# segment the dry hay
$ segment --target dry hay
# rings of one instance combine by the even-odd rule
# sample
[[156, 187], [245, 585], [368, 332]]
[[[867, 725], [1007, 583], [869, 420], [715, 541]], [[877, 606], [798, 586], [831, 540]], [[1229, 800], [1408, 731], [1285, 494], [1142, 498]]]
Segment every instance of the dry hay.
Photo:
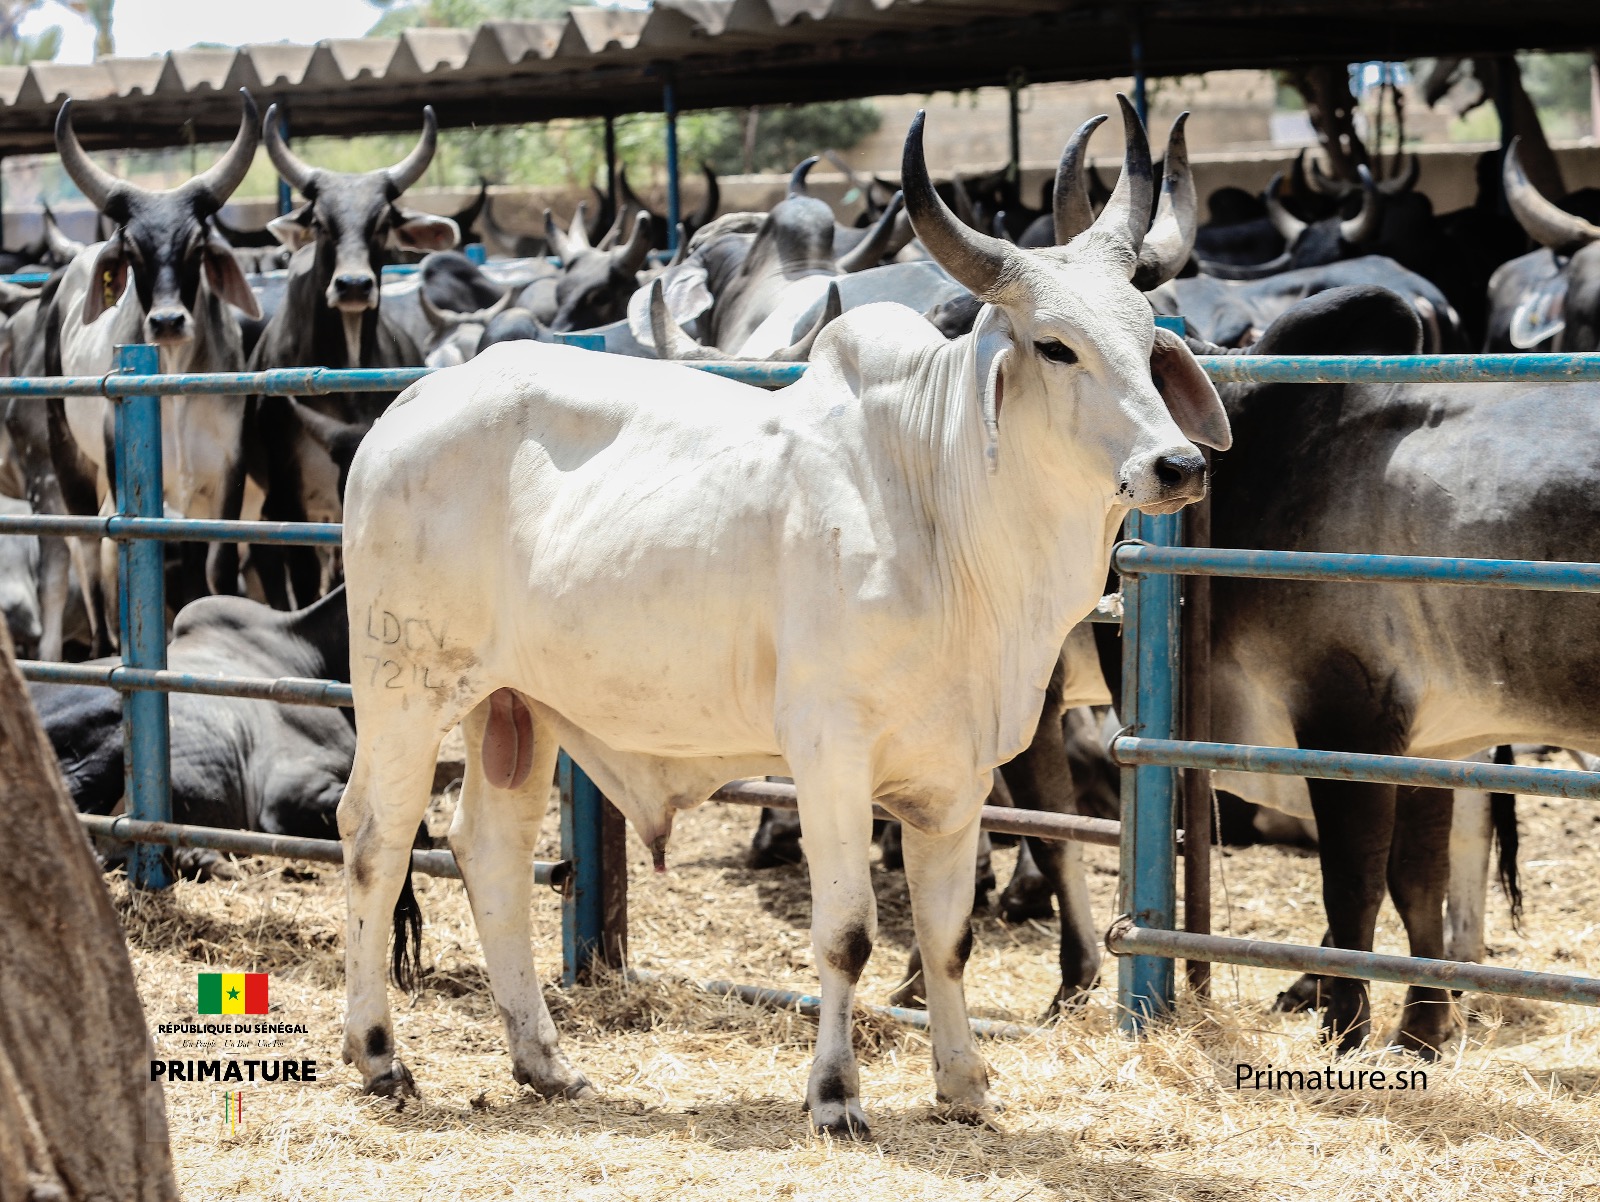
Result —
[[[1269, 1012], [1286, 974], [1219, 967], [1213, 1007], [1184, 1002], [1176, 1022], [1135, 1043], [1116, 1033], [1110, 989], [1039, 1038], [982, 1044], [1005, 1112], [991, 1128], [949, 1124], [934, 1111], [925, 1037], [869, 1017], [858, 1023], [864, 1097], [877, 1142], [850, 1146], [809, 1135], [800, 1110], [815, 1024], [672, 983], [546, 989], [567, 1050], [604, 1094], [592, 1104], [541, 1103], [514, 1085], [460, 883], [418, 877], [429, 974], [418, 998], [394, 997], [398, 1040], [424, 1094], [404, 1106], [360, 1096], [356, 1076], [340, 1062], [342, 888], [337, 871], [253, 860], [245, 880], [179, 884], [165, 895], [136, 895], [113, 879], [151, 1025], [191, 1017], [197, 969], [270, 971], [274, 1019], [309, 1024], [279, 1052], [317, 1058], [317, 1084], [258, 1086], [248, 1093], [243, 1129], [224, 1128], [219, 1085], [168, 1085], [175, 1158], [187, 1196], [280, 1199], [720, 1199], [992, 1200], [1052, 1199], [1549, 1198], [1591, 1196], [1600, 1183], [1600, 1017], [1583, 1008], [1474, 997], [1467, 1041], [1427, 1071], [1426, 1093], [1235, 1091], [1235, 1063], [1309, 1069], [1328, 1064], [1310, 1016]], [[814, 990], [803, 870], [748, 873], [741, 864], [755, 814], [713, 805], [680, 820], [669, 876], [652, 876], [643, 849], [632, 847], [633, 962], [683, 980], [725, 978]], [[1600, 828], [1580, 803], [1523, 799], [1528, 931], [1513, 935], [1498, 897], [1491, 898], [1492, 963], [1595, 975]], [[1218, 930], [1315, 943], [1322, 928], [1315, 856], [1277, 848], [1249, 848], [1218, 858]], [[1031, 1022], [1054, 991], [1055, 932], [1038, 923], [1013, 928], [982, 918], [967, 986], [975, 1014]], [[910, 939], [903, 878], [879, 869], [882, 933], [863, 984], [862, 998], [880, 1001], [894, 983]], [[535, 904], [541, 971], [559, 972], [559, 912], [555, 895], [541, 890]], [[1116, 853], [1088, 848], [1100, 921], [1110, 916]], [[1379, 1023], [1393, 1027], [1401, 988], [1376, 986]], [[1392, 1070], [1417, 1063], [1374, 1049], [1352, 1060]], [[1393, 911], [1385, 910], [1380, 950], [1403, 951]], [[156, 1038], [164, 1055], [190, 1056], [170, 1034]]]

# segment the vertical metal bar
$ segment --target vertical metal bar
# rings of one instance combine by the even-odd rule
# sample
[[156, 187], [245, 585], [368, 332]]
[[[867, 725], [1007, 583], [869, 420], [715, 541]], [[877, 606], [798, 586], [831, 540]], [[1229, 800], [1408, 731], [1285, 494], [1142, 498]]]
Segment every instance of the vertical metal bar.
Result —
[[591, 964], [602, 953], [604, 905], [602, 838], [604, 800], [599, 790], [578, 765], [563, 751], [559, 756], [557, 774], [560, 794], [561, 858], [572, 862], [571, 888], [563, 902], [563, 982], [568, 988], [587, 978]]
[[[1210, 682], [1211, 578], [1191, 577], [1183, 581], [1181, 665], [1183, 738], [1204, 741], [1210, 740]], [[1211, 934], [1211, 890], [1210, 869], [1213, 823], [1211, 775], [1207, 770], [1185, 769], [1181, 781], [1184, 815], [1185, 845], [1183, 891], [1184, 899], [1184, 929], [1190, 933]], [[1209, 490], [1205, 498], [1183, 512], [1184, 542], [1190, 546], [1211, 546], [1211, 498]], [[1186, 966], [1189, 988], [1200, 995], [1210, 995], [1211, 963], [1205, 960], [1188, 960]]]
[[1007, 180], [1013, 187], [1020, 188], [1021, 176], [1020, 111], [1020, 93], [1025, 81], [1024, 72], [1020, 69], [1014, 69], [1008, 74], [1009, 160], [1007, 170]]
[[670, 78], [663, 84], [663, 108], [665, 119], [667, 194], [668, 250], [675, 253], [677, 247], [677, 231], [681, 218], [681, 204], [679, 158], [677, 134], [677, 108], [675, 82]]
[[626, 963], [628, 943], [628, 906], [627, 825], [624, 816], [608, 799], [602, 798], [601, 810], [602, 928], [602, 942], [600, 958], [608, 967], [620, 970]]
[[1133, 78], [1133, 104], [1140, 119], [1148, 128], [1149, 120], [1142, 25], [1135, 17], [1131, 23], [1130, 40], [1130, 54]]
[[[1175, 803], [1175, 770], [1142, 765], [1122, 768], [1121, 912], [1130, 915], [1137, 926], [1173, 930], [1176, 904]], [[1122, 721], [1143, 737], [1158, 737], [1156, 731], [1176, 729], [1177, 581], [1172, 575], [1124, 576], [1123, 671]], [[1175, 995], [1173, 962], [1159, 957], [1135, 955], [1118, 958], [1120, 1023], [1125, 1030], [1137, 1033], [1152, 1016], [1170, 1008]], [[1160, 545], [1172, 545], [1177, 539], [1177, 515], [1148, 516], [1134, 513], [1125, 526], [1126, 535]]]
[[604, 116], [603, 132], [604, 136], [604, 150], [606, 166], [607, 196], [614, 205], [617, 200], [617, 163], [615, 121], [615, 116], [609, 113]]
[[[171, 822], [169, 705], [166, 693], [134, 691], [123, 696], [125, 788], [130, 816], [138, 821]], [[166, 668], [164, 544], [153, 539], [118, 544], [122, 663], [130, 667], [154, 669]], [[161, 402], [160, 396], [129, 396], [114, 402], [117, 512], [126, 517], [163, 517]], [[169, 886], [173, 881], [160, 847], [141, 846], [130, 849], [129, 875], [136, 887], [154, 889]], [[159, 351], [152, 345], [126, 345], [117, 347], [117, 369], [122, 374], [151, 375], [160, 373]]]
[[[280, 216], [288, 214], [293, 209], [293, 194], [290, 185], [280, 177], [277, 188], [278, 212]], [[279, 131], [286, 145], [290, 142], [290, 131], [289, 108], [285, 97], [279, 96], [277, 100], [279, 119]]]

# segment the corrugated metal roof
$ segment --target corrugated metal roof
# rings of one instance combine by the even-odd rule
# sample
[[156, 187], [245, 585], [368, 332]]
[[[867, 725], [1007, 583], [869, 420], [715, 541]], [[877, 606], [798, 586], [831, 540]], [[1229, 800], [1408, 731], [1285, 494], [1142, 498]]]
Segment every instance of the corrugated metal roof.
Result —
[[248, 87], [261, 102], [284, 101], [296, 136], [414, 129], [422, 103], [432, 103], [445, 127], [659, 110], [664, 79], [675, 79], [681, 109], [949, 90], [1002, 82], [1014, 67], [1037, 81], [1110, 77], [1129, 73], [1132, 21], [1140, 24], [1146, 67], [1155, 75], [1311, 60], [1352, 60], [1523, 48], [1580, 49], [1595, 40], [1592, 0], [1204, 0], [657, 0], [649, 11], [584, 7], [557, 21], [493, 21], [473, 30], [417, 29], [396, 37], [174, 51], [160, 58], [109, 58], [87, 66], [44, 63], [0, 68], [0, 154], [50, 150], [55, 110], [70, 95], [80, 136], [90, 146], [170, 145], [229, 138], [238, 123], [237, 88]]

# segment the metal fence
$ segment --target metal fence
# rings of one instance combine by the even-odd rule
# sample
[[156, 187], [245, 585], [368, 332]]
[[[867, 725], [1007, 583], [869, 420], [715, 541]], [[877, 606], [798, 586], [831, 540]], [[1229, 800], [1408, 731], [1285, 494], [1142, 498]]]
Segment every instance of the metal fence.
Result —
[[[1422, 581], [1470, 586], [1600, 592], [1600, 565], [1180, 548], [1181, 515], [1133, 515], [1113, 559], [1124, 580], [1122, 718], [1127, 728], [1111, 747], [1124, 769], [1121, 823], [986, 806], [985, 829], [1121, 846], [1121, 906], [1106, 943], [1120, 955], [1118, 1000], [1133, 1029], [1174, 1001], [1173, 958], [1243, 964], [1600, 1004], [1600, 981], [1431, 960], [1217, 937], [1204, 930], [1176, 931], [1176, 862], [1187, 852], [1192, 912], [1208, 890], [1209, 839], [1187, 846], [1177, 826], [1176, 770], [1225, 768], [1398, 783], [1502, 789], [1561, 797], [1600, 798], [1600, 774], [1395, 757], [1226, 745], [1178, 739], [1180, 610], [1176, 576], [1230, 575], [1311, 580]], [[338, 843], [171, 824], [167, 693], [188, 692], [315, 705], [351, 706], [350, 686], [338, 681], [189, 674], [166, 670], [162, 539], [336, 545], [338, 525], [206, 521], [162, 518], [161, 394], [294, 395], [400, 389], [429, 373], [427, 369], [365, 370], [306, 369], [178, 376], [161, 375], [154, 346], [118, 347], [117, 370], [103, 377], [0, 380], [0, 397], [106, 396], [115, 402], [116, 515], [105, 517], [0, 517], [0, 533], [111, 538], [118, 544], [122, 663], [113, 668], [23, 661], [22, 674], [31, 680], [114, 688], [123, 691], [128, 817], [83, 819], [92, 834], [130, 843], [129, 876], [143, 888], [171, 883], [162, 848], [185, 847], [340, 861]], [[626, 935], [626, 876], [621, 819], [577, 765], [562, 755], [559, 768], [562, 861], [538, 865], [536, 879], [563, 892], [563, 978], [571, 984], [596, 961], [618, 962]], [[1600, 355], [1521, 354], [1476, 356], [1324, 357], [1202, 357], [1200, 366], [1217, 382], [1600, 381]], [[766, 387], [780, 387], [801, 377], [805, 366], [707, 362], [694, 367]], [[718, 791], [723, 802], [794, 808], [792, 786], [747, 781]], [[458, 876], [448, 851], [418, 851], [412, 861], [417, 870]], [[716, 983], [723, 991], [758, 999], [795, 999], [781, 991]], [[1210, 829], [1209, 812], [1190, 811], [1195, 829]]]

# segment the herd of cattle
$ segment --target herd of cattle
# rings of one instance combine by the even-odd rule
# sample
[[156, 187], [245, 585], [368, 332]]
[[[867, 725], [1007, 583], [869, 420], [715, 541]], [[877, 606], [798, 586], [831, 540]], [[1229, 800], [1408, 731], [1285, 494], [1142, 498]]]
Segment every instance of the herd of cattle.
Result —
[[[1411, 169], [1342, 185], [1298, 161], [1259, 197], [1223, 188], [1202, 225], [1179, 118], [1158, 169], [1125, 101], [1125, 167], [1110, 191], [1087, 164], [1096, 118], [1075, 131], [1037, 211], [1002, 177], [932, 184], [914, 125], [899, 190], [872, 179], [853, 224], [807, 190], [808, 159], [770, 212], [717, 214], [715, 178], [665, 264], [666, 224], [625, 187], [538, 235], [499, 230], [482, 198], [455, 220], [402, 207], [435, 152], [434, 114], [408, 157], [381, 172], [337, 174], [296, 157], [246, 92], [237, 138], [213, 168], [167, 193], [138, 189], [87, 158], [63, 103], [55, 132], [64, 167], [113, 232], [83, 248], [54, 229], [9, 262], [52, 269], [42, 288], [0, 285], [0, 363], [19, 376], [105, 375], [119, 343], [154, 343], [164, 372], [452, 365], [406, 394], [163, 399], [164, 486], [171, 516], [347, 522], [343, 557], [297, 548], [175, 545], [169, 558], [173, 668], [352, 681], [362, 739], [347, 712], [176, 696], [171, 709], [175, 820], [328, 838], [343, 828], [352, 862], [348, 1056], [380, 1092], [410, 1087], [394, 1049], [374, 931], [386, 931], [443, 730], [464, 721], [470, 757], [453, 843], [474, 900], [519, 1079], [554, 1095], [588, 1088], [556, 1047], [516, 910], [533, 838], [508, 797], [538, 816], [556, 742], [572, 749], [663, 860], [673, 813], [739, 775], [795, 777], [816, 901], [814, 934], [827, 1002], [807, 1105], [821, 1128], [864, 1131], [845, 1020], [874, 925], [860, 813], [839, 799], [875, 799], [905, 820], [903, 851], [922, 951], [900, 998], [930, 1001], [940, 1097], [981, 1107], [985, 1085], [959, 996], [978, 835], [968, 812], [994, 786], [1028, 808], [1085, 813], [1115, 792], [1099, 732], [1119, 680], [1115, 631], [1074, 627], [1102, 594], [1116, 523], [1132, 507], [1169, 512], [1211, 488], [1216, 546], [1600, 561], [1600, 389], [1595, 385], [1236, 385], [1213, 391], [1191, 354], [1370, 354], [1600, 347], [1600, 191], [1547, 199], [1528, 184], [1514, 144], [1469, 210], [1435, 215]], [[1543, 743], [1600, 755], [1600, 602], [1581, 594], [1219, 580], [1213, 593], [1212, 737], [1227, 742], [1464, 758], [1505, 743]], [[1331, 945], [1371, 949], [1380, 898], [1392, 894], [1415, 955], [1478, 959], [1492, 807], [1481, 795], [1231, 772], [1218, 789], [1316, 824]], [[0, 538], [0, 606], [21, 655], [109, 656], [118, 641], [115, 558], [99, 540]], [[108, 402], [81, 397], [5, 404], [0, 476], [5, 512], [105, 513], [114, 493]], [[1099, 977], [1101, 947], [1076, 844], [1028, 841], [1001, 904], [1011, 914], [1061, 913], [1061, 1006]], [[110, 691], [35, 684], [32, 693], [80, 810], [108, 813], [122, 801], [121, 723]], [[260, 240], [219, 220], [260, 143], [304, 204], [268, 225], [288, 268], [262, 274]], [[804, 382], [772, 396], [654, 360], [811, 360]], [[1365, 983], [1330, 978], [1308, 993], [1342, 1048], [1360, 1044], [1370, 1025]], [[1434, 1055], [1456, 1026], [1447, 992], [1412, 987], [1397, 1039]], [[799, 823], [766, 813], [751, 862], [799, 860]], [[523, 254], [476, 265], [457, 250], [474, 224]], [[1515, 885], [1514, 821], [1499, 807], [1503, 875]], [[1151, 312], [1185, 316], [1191, 339], [1152, 332]], [[549, 346], [581, 331], [613, 354]], [[385, 281], [385, 264], [421, 260], [415, 275]]]

